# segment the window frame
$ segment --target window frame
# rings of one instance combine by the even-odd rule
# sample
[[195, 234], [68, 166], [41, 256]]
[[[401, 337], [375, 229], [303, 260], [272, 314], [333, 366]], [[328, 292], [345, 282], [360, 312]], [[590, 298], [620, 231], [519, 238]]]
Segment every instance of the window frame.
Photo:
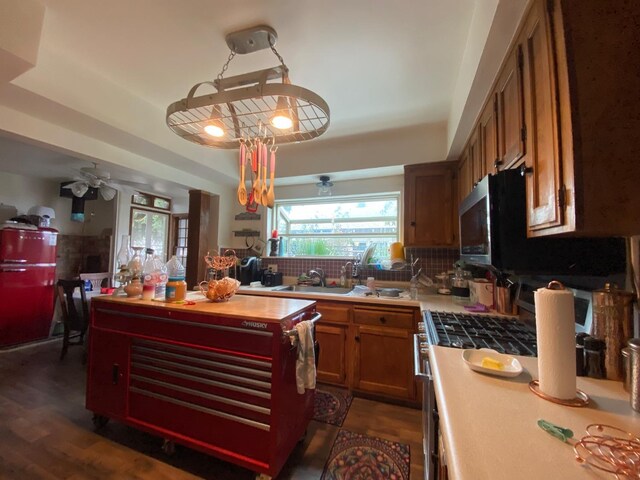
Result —
[[[170, 256], [171, 215], [171, 211], [172, 203], [170, 198], [155, 195], [142, 192], [137, 193], [132, 195], [130, 199], [129, 223], [129, 236], [133, 241], [133, 226], [134, 210], [139, 210], [158, 214], [167, 215], [167, 229], [164, 241], [165, 245], [165, 253], [166, 257], [163, 261], [167, 261]], [[168, 208], [162, 208], [154, 207], [155, 199], [160, 199], [168, 202]], [[143, 205], [135, 201], [136, 196], [144, 197], [150, 199], [150, 205]], [[144, 249], [148, 248], [145, 244]]]
[[[279, 207], [283, 205], [305, 205], [320, 204], [365, 202], [391, 200], [395, 200], [397, 205], [396, 228], [396, 239], [392, 241], [401, 241], [402, 235], [402, 191], [391, 191], [389, 192], [334, 196], [283, 199], [276, 200], [269, 216], [269, 232], [278, 227], [278, 221], [277, 223]], [[327, 256], [319, 255], [309, 255], [291, 256], [287, 255], [279, 258], [302, 259], [306, 258], [323, 259], [350, 259], [354, 256], [336, 255]], [[345, 237], [378, 238], [389, 238], [389, 234], [379, 233], [365, 233], [361, 234], [347, 233], [349, 234], [337, 235], [333, 238]], [[285, 234], [284, 236], [290, 238], [313, 238], [318, 236], [311, 234], [299, 234], [289, 235]], [[362, 217], [354, 220], [362, 222], [383, 219], [389, 217]], [[278, 231], [278, 237], [282, 238], [284, 232]], [[317, 223], [328, 222], [333, 222], [329, 219]]]

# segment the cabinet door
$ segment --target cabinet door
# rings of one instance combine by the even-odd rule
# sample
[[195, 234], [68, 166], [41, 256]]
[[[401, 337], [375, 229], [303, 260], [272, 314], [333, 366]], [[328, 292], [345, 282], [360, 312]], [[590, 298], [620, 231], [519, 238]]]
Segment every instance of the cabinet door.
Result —
[[409, 330], [403, 329], [363, 325], [356, 325], [354, 329], [355, 335], [354, 389], [374, 393], [380, 393], [403, 399], [413, 400], [415, 396], [415, 391], [412, 368], [412, 335]]
[[321, 324], [316, 325], [316, 338], [320, 347], [319, 352], [319, 360], [317, 370], [317, 377], [318, 381], [337, 385], [346, 386], [346, 366], [347, 362], [346, 355], [346, 334], [348, 327], [347, 325]]
[[130, 341], [128, 336], [104, 331], [97, 328], [92, 328], [89, 335], [90, 344], [89, 349], [86, 404], [87, 409], [105, 416], [125, 417], [126, 413], [127, 397], [129, 375], [129, 347]]
[[467, 149], [465, 149], [459, 161], [458, 168], [458, 189], [459, 193], [458, 200], [459, 203], [470, 193], [473, 187], [471, 163]]
[[498, 82], [497, 93], [498, 126], [499, 148], [498, 154], [501, 169], [513, 167], [525, 154], [525, 137], [526, 133], [523, 114], [524, 108], [522, 80], [522, 59], [520, 47], [516, 47], [507, 58]]
[[482, 161], [480, 145], [478, 131], [477, 127], [473, 131], [469, 140], [468, 148], [470, 161], [472, 166], [472, 173], [473, 187], [475, 187], [480, 180], [485, 176], [485, 169]]
[[480, 147], [480, 161], [484, 168], [484, 174], [496, 173], [499, 165], [498, 148], [498, 134], [497, 111], [497, 98], [495, 94], [490, 96], [482, 112], [478, 126], [478, 131]]
[[443, 162], [431, 164], [405, 166], [405, 246], [452, 246], [456, 245], [457, 217], [456, 188], [454, 182], [454, 174], [456, 167], [455, 162]]
[[527, 219], [529, 231], [561, 225], [563, 221], [563, 197], [561, 189], [561, 180], [560, 157], [558, 149], [558, 142], [555, 70], [553, 60], [552, 45], [545, 7], [546, 2], [536, 0], [527, 18], [522, 35], [525, 110], [528, 128], [527, 138], [528, 150], [526, 157]]

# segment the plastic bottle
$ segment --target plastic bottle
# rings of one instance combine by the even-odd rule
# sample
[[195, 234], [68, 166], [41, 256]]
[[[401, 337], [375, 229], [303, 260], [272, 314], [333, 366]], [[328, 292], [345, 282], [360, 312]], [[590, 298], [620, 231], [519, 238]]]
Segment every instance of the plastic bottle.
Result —
[[184, 301], [186, 298], [186, 292], [185, 271], [184, 267], [175, 255], [173, 255], [166, 265], [168, 277], [168, 282], [166, 285], [166, 291], [165, 298], [167, 302], [173, 302]]
[[164, 300], [166, 296], [166, 286], [168, 279], [167, 268], [162, 260], [155, 254], [153, 258], [154, 271], [156, 279], [155, 284], [155, 291], [154, 298], [160, 300]]
[[418, 295], [418, 284], [417, 275], [410, 280], [410, 299], [415, 300], [417, 299]]
[[155, 285], [157, 279], [155, 275], [155, 268], [153, 260], [154, 250], [147, 247], [145, 260], [143, 264], [142, 276], [143, 280], [142, 295], [142, 300], [153, 300], [155, 293]]

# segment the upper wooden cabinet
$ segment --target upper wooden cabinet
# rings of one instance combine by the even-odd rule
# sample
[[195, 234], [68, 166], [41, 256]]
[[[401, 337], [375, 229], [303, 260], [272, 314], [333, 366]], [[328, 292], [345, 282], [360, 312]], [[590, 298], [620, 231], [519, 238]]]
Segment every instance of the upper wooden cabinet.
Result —
[[[640, 234], [640, 196], [637, 185], [640, 178], [640, 162], [636, 158], [640, 149], [640, 81], [637, 56], [640, 33], [640, 2], [604, 2], [600, 0], [533, 0], [520, 26], [477, 123], [471, 133], [458, 165], [460, 176], [459, 185], [461, 199], [472, 189], [464, 175], [470, 174], [475, 184], [478, 170], [473, 168], [473, 151], [470, 147], [478, 136], [485, 174], [495, 172], [489, 161], [494, 140], [492, 126], [497, 121], [498, 169], [519, 168], [526, 177], [528, 235], [533, 237], [559, 234], [577, 236], [623, 236]], [[492, 105], [496, 100], [498, 108], [492, 119]]]
[[404, 240], [405, 246], [445, 246], [449, 247], [457, 245], [457, 208], [456, 185], [455, 181], [457, 166], [455, 162], [439, 162], [435, 163], [405, 166], [405, 173], [404, 178], [405, 186]]
[[[521, 159], [525, 152], [525, 146], [526, 130], [524, 122], [524, 107], [522, 79], [522, 72], [523, 58], [520, 46], [516, 46], [508, 55], [498, 80], [495, 96], [497, 97], [496, 116], [499, 145], [497, 155], [497, 166], [500, 170], [513, 167]], [[492, 94], [485, 110], [491, 105]]]
[[478, 134], [480, 146], [480, 161], [483, 166], [483, 175], [495, 173], [501, 164], [498, 146], [499, 137], [498, 132], [498, 117], [497, 96], [492, 94], [487, 102], [481, 115], [478, 126]]
[[520, 39], [522, 47], [526, 121], [528, 128], [527, 142], [528, 146], [525, 160], [527, 193], [527, 224], [530, 231], [562, 225], [564, 220], [564, 205], [562, 199], [561, 159], [559, 153], [558, 122], [557, 117], [556, 90], [551, 34], [545, 9], [546, 2], [536, 1], [526, 19]]

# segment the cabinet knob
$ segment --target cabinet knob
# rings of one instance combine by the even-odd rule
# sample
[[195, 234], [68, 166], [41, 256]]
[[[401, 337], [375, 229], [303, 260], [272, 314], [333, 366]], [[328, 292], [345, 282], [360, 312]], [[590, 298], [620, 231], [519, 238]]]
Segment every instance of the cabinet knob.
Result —
[[355, 337], [355, 341], [358, 342], [360, 342], [360, 336], [356, 335]]
[[533, 172], [533, 168], [532, 167], [528, 167], [524, 165], [523, 164], [520, 168], [520, 172], [521, 176], [524, 176]]
[[410, 224], [410, 226], [414, 227], [416, 226], [416, 222], [415, 221], [411, 221]]
[[494, 165], [494, 169], [498, 170], [499, 166], [503, 164], [502, 160], [496, 159], [494, 162], [493, 167]]
[[386, 318], [384, 317], [380, 317], [380, 319], [379, 319], [382, 324], [383, 322], [383, 324], [387, 322]]

